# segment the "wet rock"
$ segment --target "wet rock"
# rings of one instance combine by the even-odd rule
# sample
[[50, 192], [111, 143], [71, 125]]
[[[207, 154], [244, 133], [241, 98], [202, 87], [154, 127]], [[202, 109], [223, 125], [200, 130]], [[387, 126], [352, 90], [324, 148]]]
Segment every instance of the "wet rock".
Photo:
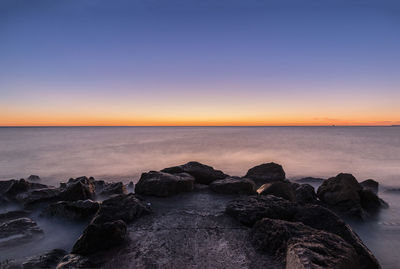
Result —
[[247, 226], [252, 226], [256, 222], [264, 218], [291, 220], [296, 212], [296, 204], [282, 198], [271, 195], [262, 196], [251, 196], [243, 198], [229, 202], [226, 208], [226, 213], [236, 219], [243, 224]]
[[228, 194], [255, 194], [255, 184], [252, 180], [244, 178], [236, 177], [227, 177], [227, 178], [214, 181], [210, 184], [210, 189], [214, 191], [214, 192]]
[[169, 174], [169, 173], [154, 171], [150, 171], [150, 172], [142, 174], [140, 179], [135, 188], [135, 192], [139, 194], [148, 195], [159, 196], [163, 197], [178, 194], [178, 193], [192, 191], [194, 187], [194, 178], [190, 175], [186, 173]]
[[26, 179], [29, 181], [39, 181], [42, 179], [37, 175], [31, 175]]
[[101, 250], [106, 250], [121, 244], [126, 241], [127, 229], [125, 222], [120, 220], [102, 223], [92, 223], [87, 227], [74, 245], [71, 253], [76, 254], [84, 255], [88, 255], [92, 254]]
[[296, 201], [300, 204], [313, 204], [317, 203], [317, 196], [314, 189], [315, 188], [308, 184], [301, 184], [295, 189], [295, 193]]
[[375, 194], [377, 194], [379, 189], [379, 183], [376, 181], [372, 179], [367, 179], [367, 180], [360, 182], [360, 184], [364, 189], [368, 189], [372, 191]]
[[212, 167], [207, 165], [202, 164], [198, 162], [189, 162], [185, 164], [164, 169], [160, 172], [171, 173], [169, 174], [187, 173], [194, 177], [196, 182], [196, 183], [205, 184], [209, 184], [214, 181], [220, 179], [222, 179], [228, 176], [221, 171], [220, 170], [216, 170]]
[[252, 229], [250, 236], [252, 242], [257, 249], [264, 251], [275, 256], [286, 264], [286, 268], [355, 268], [359, 268], [358, 259], [357, 255], [353, 247], [346, 242], [339, 236], [309, 227], [301, 223], [265, 218], [256, 223]]
[[32, 257], [22, 264], [23, 268], [24, 269], [35, 269], [44, 268], [48, 269], [52, 268], [56, 268], [57, 265], [61, 260], [67, 253], [65, 250], [59, 249], [54, 249], [49, 252], [42, 255], [36, 257]]
[[274, 182], [279, 181], [283, 181], [285, 178], [285, 173], [281, 165], [272, 162], [270, 163], [265, 163], [254, 167], [248, 170], [248, 171], [245, 177], [251, 179], [255, 182], [257, 186], [261, 186], [262, 184]]
[[92, 222], [98, 223], [102, 223], [110, 221], [118, 220], [122, 220], [128, 223], [132, 222], [137, 218], [143, 215], [151, 213], [151, 209], [148, 205], [141, 201], [133, 194], [123, 194], [119, 195], [115, 195], [108, 199], [103, 201], [98, 212]]
[[100, 190], [99, 195], [103, 196], [107, 196], [115, 194], [123, 194], [127, 193], [127, 189], [126, 188], [123, 184], [122, 182], [117, 182], [115, 183], [106, 183], [103, 187], [101, 191]]
[[22, 203], [26, 206], [44, 202], [59, 200], [60, 190], [55, 188], [43, 188], [41, 189], [32, 189], [22, 193], [18, 194], [15, 199], [17, 202]]
[[80, 268], [84, 269], [99, 268], [100, 266], [87, 257], [79, 255], [74, 254], [70, 254], [65, 256], [64, 257], [57, 266], [56, 269], [75, 269]]
[[271, 183], [267, 183], [262, 185], [257, 191], [260, 195], [272, 195], [283, 198], [290, 201], [295, 201], [295, 193], [290, 183], [284, 182], [275, 182]]
[[0, 214], [0, 223], [3, 222], [11, 220], [25, 217], [29, 216], [30, 212], [29, 211], [21, 210], [17, 210], [15, 211], [11, 211], [4, 213]]
[[43, 231], [37, 226], [36, 222], [28, 218], [19, 218], [13, 220], [7, 221], [0, 224], [0, 249], [4, 247], [14, 246], [17, 245], [29, 242], [43, 235]]
[[94, 199], [95, 195], [95, 182], [94, 178], [90, 177], [91, 178], [84, 177], [80, 177], [75, 179], [71, 178], [65, 186], [60, 195], [60, 196], [62, 200], [71, 201], [83, 200], [90, 199]]
[[56, 203], [50, 205], [44, 209], [40, 216], [43, 217], [55, 217], [78, 221], [85, 220], [89, 219], [95, 215], [99, 208], [99, 203], [91, 200], [80, 200], [78, 201], [60, 201]]

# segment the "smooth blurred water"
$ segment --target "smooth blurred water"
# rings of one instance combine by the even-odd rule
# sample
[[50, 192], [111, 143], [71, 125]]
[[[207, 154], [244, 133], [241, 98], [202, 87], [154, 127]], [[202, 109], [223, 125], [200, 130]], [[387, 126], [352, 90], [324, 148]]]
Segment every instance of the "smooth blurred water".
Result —
[[366, 224], [353, 226], [386, 268], [396, 268], [400, 263], [397, 253], [400, 248], [400, 192], [388, 193], [383, 190], [388, 186], [400, 187], [400, 127], [75, 127], [49, 128], [0, 128], [0, 180], [14, 178], [25, 178], [31, 174], [41, 175], [44, 182], [55, 185], [70, 178], [85, 175], [108, 180], [137, 181], [141, 173], [150, 170], [154, 170], [195, 160], [211, 165], [229, 174], [243, 176], [250, 167], [261, 163], [273, 161], [283, 165], [288, 178], [296, 178], [304, 176], [330, 177], [342, 172], [352, 173], [360, 181], [372, 177], [381, 183], [380, 196], [390, 204], [390, 208], [384, 211], [373, 221]]

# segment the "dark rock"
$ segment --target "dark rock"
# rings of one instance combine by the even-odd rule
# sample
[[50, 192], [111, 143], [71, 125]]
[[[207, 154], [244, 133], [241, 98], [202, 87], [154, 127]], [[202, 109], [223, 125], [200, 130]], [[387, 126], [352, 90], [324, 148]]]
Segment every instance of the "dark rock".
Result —
[[360, 200], [362, 208], [369, 212], [374, 212], [380, 209], [381, 208], [387, 208], [388, 206], [386, 202], [385, 202], [376, 195], [372, 190], [368, 189], [364, 189], [359, 191]]
[[54, 249], [49, 252], [39, 256], [30, 258], [30, 259], [22, 264], [23, 265], [23, 269], [29, 269], [48, 268], [56, 268], [57, 265], [61, 260], [67, 253], [65, 250], [59, 249]]
[[296, 197], [292, 187], [290, 183], [284, 182], [274, 182], [272, 183], [267, 183], [262, 185], [257, 191], [260, 195], [272, 195], [283, 198], [290, 201], [295, 201]]
[[400, 188], [394, 188], [390, 187], [392, 188], [388, 188], [384, 191], [386, 192], [393, 193], [400, 193]]
[[359, 268], [358, 259], [357, 255], [353, 247], [346, 242], [340, 237], [336, 235], [309, 227], [301, 223], [265, 218], [256, 223], [252, 229], [250, 236], [252, 242], [256, 248], [275, 256], [283, 262], [286, 262], [286, 268], [294, 269], [301, 268]]
[[122, 182], [118, 182], [114, 183], [109, 183], [105, 184], [101, 191], [100, 190], [99, 195], [103, 196], [107, 196], [115, 194], [123, 194], [127, 193], [127, 189], [125, 187]]
[[192, 191], [194, 187], [194, 178], [190, 175], [186, 173], [171, 174], [162, 172], [154, 171], [150, 171], [150, 172], [142, 174], [140, 179], [135, 188], [135, 192], [139, 194], [148, 195], [159, 196], [163, 197], [178, 194], [178, 193]]
[[279, 181], [283, 181], [285, 178], [285, 173], [281, 165], [272, 162], [270, 163], [265, 163], [254, 167], [248, 170], [248, 171], [245, 177], [251, 179], [255, 182], [257, 186], [261, 186], [262, 184], [274, 182]]
[[31, 175], [26, 179], [29, 181], [40, 181], [41, 179], [39, 176], [35, 175]]
[[95, 195], [95, 182], [94, 178], [90, 177], [91, 178], [83, 177], [78, 177], [80, 178], [73, 179], [71, 178], [66, 185], [65, 188], [60, 195], [60, 196], [63, 200], [70, 201], [83, 200], [90, 199], [94, 199]]
[[28, 191], [34, 189], [47, 188], [48, 186], [43, 184], [37, 183], [29, 182], [24, 179], [19, 179], [21, 180], [14, 180], [2, 181], [0, 185], [1, 190], [0, 193], [4, 195], [6, 197], [11, 200], [15, 200], [15, 199], [17, 195]]
[[210, 189], [214, 191], [214, 192], [228, 194], [255, 194], [255, 184], [252, 180], [244, 178], [236, 177], [227, 177], [227, 178], [214, 181], [210, 184]]
[[98, 223], [102, 223], [110, 221], [118, 220], [122, 220], [128, 223], [132, 222], [137, 218], [143, 215], [151, 213], [150, 207], [143, 202], [138, 199], [134, 194], [123, 194], [119, 195], [115, 195], [108, 199], [103, 201], [98, 212], [92, 222]]
[[13, 179], [9, 180], [6, 180], [0, 181], [0, 195], [5, 195], [5, 194], [16, 181], [17, 183], [17, 180]]
[[29, 211], [21, 210], [18, 210], [14, 211], [10, 211], [5, 213], [1, 213], [0, 216], [0, 223], [3, 222], [15, 219], [22, 218], [26, 217], [30, 215], [30, 213]]
[[0, 269], [23, 269], [21, 264], [15, 260], [11, 259], [7, 259], [7, 260], [0, 261]]
[[376, 181], [372, 179], [368, 179], [366, 180], [361, 182], [360, 184], [364, 189], [368, 189], [372, 191], [375, 194], [377, 194], [379, 189], [379, 183]]
[[75, 269], [79, 268], [84, 269], [98, 268], [101, 266], [90, 259], [87, 257], [79, 255], [74, 254], [70, 254], [65, 256], [57, 266], [56, 269]]
[[31, 205], [38, 203], [51, 201], [55, 201], [59, 199], [60, 191], [59, 189], [53, 188], [44, 188], [40, 189], [32, 189], [22, 193], [18, 194], [15, 198], [16, 202], [22, 203], [26, 206]]
[[321, 183], [326, 179], [321, 178], [309, 177], [304, 177], [306, 178], [301, 178], [296, 180], [296, 182], [305, 183]]
[[315, 188], [308, 184], [301, 184], [295, 189], [295, 193], [296, 201], [300, 204], [313, 204], [317, 203], [317, 196], [314, 189]]
[[277, 197], [272, 195], [268, 195], [264, 196], [251, 196], [243, 198], [229, 202], [226, 208], [226, 213], [236, 219], [243, 224], [247, 226], [252, 226], [256, 222], [264, 218], [291, 220], [296, 212], [296, 204], [282, 198]]
[[28, 218], [19, 218], [13, 220], [7, 221], [0, 224], [0, 249], [4, 247], [14, 246], [17, 245], [29, 242], [43, 235], [43, 231], [37, 226], [36, 222]]
[[71, 220], [84, 220], [89, 219], [95, 215], [99, 208], [99, 203], [91, 200], [80, 200], [78, 201], [61, 201], [50, 205], [44, 209], [40, 216], [43, 217], [56, 217], [63, 218]]
[[71, 253], [76, 254], [84, 255], [88, 255], [92, 254], [101, 250], [106, 250], [123, 243], [126, 239], [127, 229], [125, 222], [121, 220], [117, 220], [98, 224], [99, 223], [91, 223], [85, 230], [74, 245]]
[[170, 173], [170, 174], [187, 173], [194, 177], [196, 182], [196, 183], [205, 184], [209, 184], [214, 181], [220, 179], [222, 179], [228, 176], [221, 171], [220, 170], [216, 170], [212, 167], [207, 165], [202, 164], [198, 162], [189, 162], [185, 164], [178, 166], [163, 169], [161, 172]]

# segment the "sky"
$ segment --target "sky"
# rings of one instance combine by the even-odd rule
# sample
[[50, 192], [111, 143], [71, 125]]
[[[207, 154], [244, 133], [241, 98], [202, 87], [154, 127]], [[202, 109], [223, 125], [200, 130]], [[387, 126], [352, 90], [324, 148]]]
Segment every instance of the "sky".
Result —
[[139, 125], [383, 125], [400, 124], [400, 2], [389, 0], [281, 0], [277, 1], [259, 0], [75, 0], [0, 0], [0, 126]]

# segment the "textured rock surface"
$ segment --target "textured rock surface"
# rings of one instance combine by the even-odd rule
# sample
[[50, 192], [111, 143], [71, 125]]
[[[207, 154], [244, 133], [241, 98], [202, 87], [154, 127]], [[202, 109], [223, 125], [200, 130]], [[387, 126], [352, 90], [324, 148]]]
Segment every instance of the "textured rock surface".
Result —
[[68, 253], [64, 250], [60, 249], [54, 249], [45, 254], [30, 258], [30, 259], [22, 264], [23, 269], [34, 269], [45, 268], [49, 269], [56, 268], [56, 267], [61, 260]]
[[287, 182], [274, 182], [272, 183], [268, 183], [264, 184], [259, 188], [257, 189], [257, 193], [261, 195], [273, 195], [291, 201], [295, 201], [296, 199], [295, 193], [293, 189], [291, 184]]
[[308, 184], [300, 184], [295, 190], [295, 199], [297, 203], [302, 204], [313, 204], [317, 203], [317, 195], [316, 195], [314, 187]]
[[55, 217], [62, 218], [70, 220], [82, 220], [89, 219], [94, 216], [94, 214], [98, 211], [99, 207], [99, 203], [91, 200], [80, 200], [78, 201], [62, 201], [52, 204], [45, 208], [41, 214], [42, 217]]
[[79, 255], [74, 254], [70, 254], [65, 256], [57, 266], [56, 269], [74, 269], [78, 268], [85, 269], [96, 268], [100, 268], [100, 265], [94, 262], [90, 259], [87, 257]]
[[379, 183], [376, 181], [372, 179], [367, 179], [367, 180], [360, 182], [360, 185], [365, 189], [367, 189], [371, 190], [374, 194], [377, 194], [379, 190]]
[[245, 177], [254, 180], [257, 186], [261, 186], [262, 184], [269, 183], [277, 181], [283, 181], [285, 178], [285, 173], [281, 165], [272, 162], [270, 163], [265, 163], [254, 167], [248, 170], [248, 171]]
[[95, 182], [94, 178], [90, 177], [91, 178], [84, 177], [80, 177], [75, 179], [71, 178], [65, 186], [65, 187], [60, 195], [61, 200], [72, 201], [91, 199], [94, 199], [95, 195]]
[[26, 218], [20, 218], [8, 221], [7, 221], [0, 224], [0, 249], [5, 247], [14, 246], [25, 243], [29, 242], [42, 236], [43, 232], [32, 219]]
[[214, 191], [214, 192], [228, 194], [254, 194], [256, 193], [255, 188], [255, 184], [252, 180], [244, 178], [234, 177], [227, 177], [227, 178], [214, 181], [210, 184], [210, 189]]

